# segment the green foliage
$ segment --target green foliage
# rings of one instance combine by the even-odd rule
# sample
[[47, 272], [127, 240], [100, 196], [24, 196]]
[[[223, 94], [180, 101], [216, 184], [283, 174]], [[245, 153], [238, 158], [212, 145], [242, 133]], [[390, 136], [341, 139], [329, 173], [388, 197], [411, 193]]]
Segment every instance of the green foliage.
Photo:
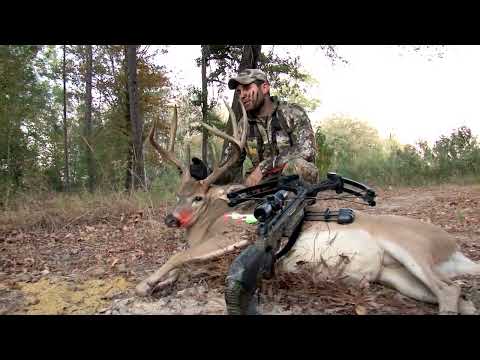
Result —
[[301, 106], [307, 111], [314, 111], [320, 104], [320, 99], [310, 98], [306, 97], [305, 94], [308, 86], [315, 84], [317, 81], [313, 79], [310, 75], [304, 74], [301, 79], [284, 77], [282, 80], [277, 80], [276, 83], [271, 92], [272, 95], [277, 96], [281, 99]]
[[[63, 110], [63, 46], [1, 45], [0, 53], [0, 207], [7, 208], [13, 196], [30, 192], [45, 193], [64, 190], [65, 173]], [[402, 145], [393, 138], [382, 140], [376, 131], [363, 122], [341, 117], [331, 117], [316, 131], [315, 136], [318, 152], [316, 163], [322, 175], [332, 171], [373, 184], [424, 184], [480, 177], [480, 147], [477, 139], [466, 126], [457, 129], [447, 136], [443, 136], [431, 147], [424, 141], [413, 145]], [[124, 187], [130, 156], [131, 129], [127, 119], [129, 114], [125, 65], [125, 47], [117, 45], [93, 46], [93, 133], [88, 145], [92, 148], [97, 169], [99, 191], [122, 191]], [[85, 89], [85, 46], [69, 44], [66, 48], [68, 147], [71, 189], [81, 193], [86, 187], [88, 179], [84, 133]], [[144, 139], [153, 124], [157, 123], [157, 142], [167, 147], [173, 108], [170, 102], [172, 85], [167, 76], [167, 70], [153, 62], [154, 53], [145, 46], [138, 48], [138, 80], [141, 115], [144, 121]], [[273, 47], [269, 52], [260, 54], [259, 67], [268, 73], [272, 86], [272, 93], [302, 106], [307, 110], [314, 110], [319, 101], [304, 96], [307, 87], [314, 84], [314, 80], [301, 69], [299, 56], [279, 56]], [[191, 155], [201, 156], [201, 129], [198, 122], [202, 117], [201, 108], [195, 99], [200, 99], [198, 89], [188, 88], [175, 98], [178, 109], [178, 129], [175, 141], [175, 152], [179, 158], [185, 160], [185, 143], [191, 143]], [[149, 144], [145, 144], [145, 171], [153, 192], [158, 199], [170, 199], [180, 181], [175, 168], [160, 160]], [[238, 68], [243, 52], [243, 45], [211, 45], [209, 56], [209, 84], [219, 83], [223, 89], [227, 80]], [[208, 103], [207, 121], [221, 130], [226, 130], [224, 105], [212, 96]], [[337, 54], [334, 46], [325, 46], [321, 49], [334, 61], [345, 61]], [[222, 149], [222, 140], [210, 135], [209, 141], [218, 157]]]
[[431, 152], [437, 164], [436, 173], [438, 177], [445, 179], [450, 176], [461, 177], [470, 174], [480, 174], [480, 148], [476, 138], [472, 134], [469, 128], [463, 126], [451, 133], [450, 137], [442, 136], [435, 143]]
[[339, 174], [375, 185], [424, 185], [452, 181], [461, 181], [468, 178], [478, 178], [480, 174], [480, 148], [476, 139], [468, 128], [462, 127], [452, 132], [450, 136], [441, 136], [432, 149], [425, 141], [419, 142], [415, 145], [401, 145], [393, 136], [383, 141], [379, 136], [377, 131], [364, 122], [342, 117], [332, 117], [324, 122], [321, 129], [317, 129], [316, 136], [318, 151], [317, 163], [320, 173], [324, 176], [327, 171], [335, 171]]
[[146, 169], [147, 173], [149, 177], [151, 184], [151, 191], [157, 199], [166, 200], [170, 200], [175, 198], [175, 194], [177, 190], [180, 183], [180, 177], [178, 173], [177, 169], [170, 165], [166, 165], [160, 168], [157, 163], [157, 165]]
[[[301, 68], [301, 64], [299, 56], [293, 56], [289, 54], [281, 56], [276, 53], [275, 47], [273, 47], [266, 53], [262, 52], [260, 54], [258, 67], [266, 73], [272, 86], [272, 95], [276, 95], [283, 99], [300, 105], [309, 111], [314, 111], [321, 102], [317, 99], [311, 99], [305, 96], [306, 90], [317, 82], [310, 75]], [[239, 67], [243, 51], [244, 45], [209, 45], [209, 55], [207, 59], [212, 70], [208, 76], [207, 82], [210, 84], [222, 84], [219, 88], [220, 93], [226, 89], [225, 85], [228, 79], [234, 75]], [[331, 57], [335, 52], [333, 46], [329, 53]], [[201, 57], [196, 60], [199, 67], [201, 63]], [[211, 107], [217, 105], [212, 102]]]
[[381, 147], [381, 142], [377, 131], [363, 122], [341, 117], [333, 117], [325, 122], [322, 126], [322, 130], [326, 137], [326, 144], [333, 150], [331, 159], [333, 170], [346, 176], [351, 177], [355, 174], [362, 173], [364, 168], [370, 168], [376, 163], [374, 160]]
[[0, 178], [0, 191], [4, 196], [3, 201], [7, 202], [10, 194], [20, 188], [40, 186], [39, 182], [26, 180], [29, 174], [48, 175], [45, 169], [51, 166], [55, 167], [55, 159], [51, 152], [55, 146], [57, 123], [52, 113], [55, 109], [55, 98], [52, 90], [48, 85], [48, 80], [41, 76], [46, 65], [46, 58], [42, 56], [42, 47], [35, 46], [1, 45], [0, 50]]
[[[0, 191], [3, 195], [3, 203], [15, 191], [63, 190], [64, 174], [63, 92], [62, 74], [63, 70], [63, 46], [0, 46]], [[94, 151], [94, 159], [98, 168], [99, 185], [107, 189], [119, 190], [124, 186], [129, 148], [130, 128], [127, 122], [126, 83], [123, 46], [93, 46], [93, 135], [88, 144]], [[81, 190], [86, 186], [87, 176], [85, 149], [86, 140], [83, 135], [85, 100], [85, 46], [71, 45], [66, 47], [68, 146], [72, 190]], [[165, 69], [155, 64], [153, 58], [154, 53], [143, 47], [139, 48], [138, 77], [141, 112], [145, 122], [144, 137], [155, 119], [163, 119], [169, 111], [166, 104], [170, 88]]]
[[304, 96], [308, 88], [317, 83], [311, 76], [301, 68], [301, 64], [299, 56], [292, 56], [288, 53], [285, 57], [281, 57], [275, 53], [274, 46], [267, 54], [261, 53], [259, 68], [266, 73], [272, 86], [272, 95], [276, 95], [285, 100], [299, 105], [303, 107], [308, 111], [314, 111], [321, 102], [317, 99], [311, 99]]
[[320, 177], [325, 177], [330, 168], [333, 158], [334, 153], [334, 149], [331, 145], [326, 142], [326, 137], [321, 128], [318, 128], [315, 133], [315, 136], [317, 151], [315, 162], [316, 165], [319, 170]]
[[[119, 190], [125, 188], [125, 177], [127, 173], [131, 134], [131, 128], [128, 121], [129, 111], [127, 100], [127, 83], [125, 63], [125, 51], [124, 46], [114, 45], [94, 46], [93, 67], [94, 76], [93, 133], [90, 145], [94, 150], [94, 158], [98, 168], [98, 185], [106, 189]], [[164, 68], [154, 63], [153, 59], [154, 53], [148, 51], [148, 47], [139, 47], [138, 52], [138, 87], [140, 103], [140, 111], [144, 121], [144, 139], [154, 121], [158, 121], [160, 136], [169, 132], [164, 120], [169, 112], [167, 105], [170, 85]], [[71, 134], [73, 142], [72, 167], [73, 186], [78, 189], [82, 189], [86, 186], [87, 174], [85, 151], [81, 148], [85, 145], [85, 140], [82, 135], [84, 111], [83, 87], [82, 80], [85, 74], [85, 51], [81, 45], [72, 50], [74, 62], [71, 75], [73, 90], [78, 96], [76, 105], [77, 113], [72, 122]]]

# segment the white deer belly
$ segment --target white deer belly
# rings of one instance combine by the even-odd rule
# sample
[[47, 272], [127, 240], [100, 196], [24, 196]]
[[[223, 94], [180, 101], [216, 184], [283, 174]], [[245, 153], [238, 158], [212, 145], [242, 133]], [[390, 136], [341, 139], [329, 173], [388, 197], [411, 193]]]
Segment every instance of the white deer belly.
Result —
[[365, 279], [369, 281], [373, 281], [377, 279], [381, 269], [383, 255], [383, 251], [367, 231], [345, 226], [327, 231], [325, 224], [317, 224], [321, 226], [313, 226], [302, 233], [292, 249], [279, 263], [280, 268], [284, 271], [294, 272], [299, 270], [298, 265], [306, 263], [313, 265], [316, 271], [324, 271], [326, 266], [329, 269], [338, 269], [343, 268], [343, 274], [357, 280]]

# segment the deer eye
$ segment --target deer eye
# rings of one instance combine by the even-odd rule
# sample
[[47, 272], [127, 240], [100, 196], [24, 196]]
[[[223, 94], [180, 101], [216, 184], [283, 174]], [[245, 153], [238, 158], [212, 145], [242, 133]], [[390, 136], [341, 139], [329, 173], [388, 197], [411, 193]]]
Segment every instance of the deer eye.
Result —
[[195, 196], [193, 200], [193, 201], [198, 202], [202, 201], [203, 199], [203, 197], [201, 196]]

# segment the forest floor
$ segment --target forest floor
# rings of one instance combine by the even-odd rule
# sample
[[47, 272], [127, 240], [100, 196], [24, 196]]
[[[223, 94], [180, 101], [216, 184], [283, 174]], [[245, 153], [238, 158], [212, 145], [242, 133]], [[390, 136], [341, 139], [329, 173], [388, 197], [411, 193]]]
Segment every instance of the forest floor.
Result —
[[[37, 225], [28, 227], [28, 219], [23, 219], [21, 227], [7, 221], [0, 222], [0, 314], [225, 314], [223, 286], [228, 264], [238, 253], [227, 256], [221, 260], [190, 270], [174, 285], [151, 298], [135, 297], [134, 290], [136, 284], [161, 266], [171, 255], [187, 246], [183, 239], [183, 230], [171, 229], [164, 226], [164, 218], [170, 204], [166, 204], [147, 211], [113, 209], [104, 211], [99, 216], [80, 216], [55, 226]], [[333, 278], [320, 281], [308, 276], [296, 276], [284, 274], [264, 283], [259, 295], [259, 310], [266, 314], [436, 314], [438, 305], [421, 303], [401, 295], [395, 291], [376, 284], [346, 285]], [[440, 226], [456, 238], [464, 254], [476, 261], [480, 261], [480, 186], [443, 185], [425, 188], [380, 189], [376, 207], [372, 208], [335, 200], [325, 205], [331, 208], [350, 207], [372, 213], [385, 213], [414, 217]], [[475, 278], [456, 279], [463, 292], [480, 310], [480, 280]]]

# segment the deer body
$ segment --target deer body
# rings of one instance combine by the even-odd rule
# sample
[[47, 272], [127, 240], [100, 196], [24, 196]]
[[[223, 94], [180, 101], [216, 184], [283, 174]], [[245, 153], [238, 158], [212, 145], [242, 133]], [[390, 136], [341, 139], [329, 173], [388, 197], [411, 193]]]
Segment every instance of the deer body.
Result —
[[[294, 246], [278, 263], [278, 270], [294, 272], [299, 270], [298, 264], [310, 263], [315, 271], [322, 271], [323, 266], [344, 266], [343, 272], [350, 280], [378, 282], [394, 288], [405, 295], [421, 301], [439, 304], [440, 313], [474, 313], [475, 309], [471, 303], [460, 299], [460, 288], [450, 280], [459, 275], [480, 275], [480, 264], [475, 263], [460, 252], [453, 237], [438, 227], [409, 218], [391, 215], [371, 215], [357, 210], [355, 220], [352, 224], [341, 225], [334, 222], [306, 221]], [[254, 210], [244, 203], [241, 209], [228, 207], [226, 194], [245, 185], [216, 186], [211, 184], [237, 160], [245, 144], [246, 124], [246, 115], [242, 105], [244, 113], [242, 133], [234, 124], [233, 138], [205, 125], [210, 130], [237, 145], [235, 154], [223, 167], [215, 169], [209, 177], [203, 180], [192, 179], [187, 168], [174, 158], [172, 149], [167, 153], [156, 144], [153, 137], [154, 127], [149, 135], [152, 144], [162, 156], [177, 166], [182, 174], [182, 183], [177, 194], [178, 202], [174, 210], [166, 218], [166, 225], [185, 228], [189, 248], [171, 257], [162, 267], [139, 284], [136, 289], [137, 294], [145, 296], [153, 290], [175, 281], [178, 276], [178, 268], [185, 264], [217, 258], [237, 248], [246, 247], [249, 243], [248, 239], [241, 236], [242, 232], [238, 225], [224, 220], [223, 214], [233, 211], [250, 213]], [[243, 223], [243, 227], [255, 231], [255, 226]], [[317, 203], [313, 207], [322, 205]]]
[[[351, 224], [341, 225], [334, 222], [310, 221], [304, 222], [300, 236], [294, 246], [278, 263], [278, 271], [296, 272], [300, 270], [299, 264], [310, 263], [315, 271], [325, 271], [325, 266], [333, 268], [343, 267], [342, 274], [346, 276], [347, 280], [377, 282], [393, 288], [407, 296], [421, 301], [440, 304], [440, 312], [445, 313], [471, 313], [475, 311], [471, 303], [460, 299], [460, 289], [450, 279], [463, 275], [480, 275], [480, 264], [476, 264], [460, 252], [453, 237], [438, 227], [417, 220], [395, 215], [373, 215], [356, 210], [355, 221]], [[175, 279], [166, 275], [182, 264], [202, 262], [219, 257], [238, 248], [246, 247], [251, 242], [240, 238], [241, 226], [255, 232], [255, 225], [237, 224], [231, 221], [225, 221], [224, 214], [233, 211], [242, 212], [228, 207], [224, 194], [229, 188], [212, 187], [216, 196], [212, 213], [206, 213], [203, 218], [186, 229], [186, 237], [191, 248], [174, 256], [161, 268], [146, 280], [149, 289], [165, 278], [170, 278], [165, 284]], [[243, 213], [252, 213], [252, 208], [244, 208]], [[141, 283], [137, 288], [142, 295]]]
[[480, 264], [475, 263], [460, 252], [453, 237], [439, 228], [410, 218], [392, 215], [372, 215], [356, 211], [356, 219], [354, 223], [346, 225], [340, 225], [336, 223], [314, 222], [306, 223], [294, 247], [279, 264], [279, 268], [284, 271], [297, 271], [297, 263], [306, 262], [318, 265], [318, 271], [324, 269], [321, 264], [332, 267], [344, 263], [343, 274], [356, 281], [378, 282], [393, 288], [405, 295], [421, 301], [440, 304], [440, 312], [471, 312], [471, 305], [459, 299], [460, 290], [450, 279], [463, 275], [480, 275]]

